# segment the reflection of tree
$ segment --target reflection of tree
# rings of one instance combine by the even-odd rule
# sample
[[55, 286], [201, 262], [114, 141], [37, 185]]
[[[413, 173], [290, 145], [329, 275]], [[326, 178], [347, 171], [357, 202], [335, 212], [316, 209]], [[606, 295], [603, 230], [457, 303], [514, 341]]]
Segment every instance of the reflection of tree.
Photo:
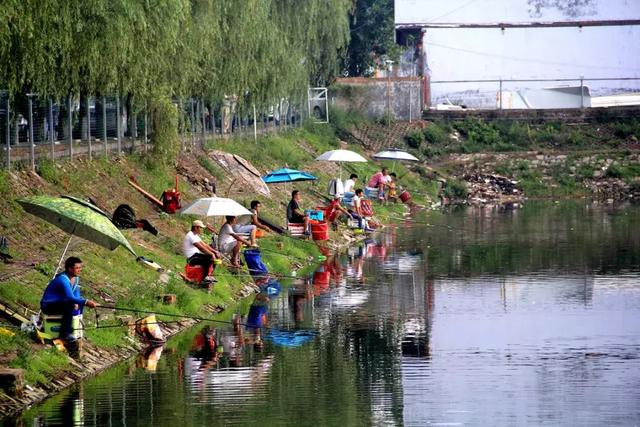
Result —
[[597, 4], [598, 0], [528, 0], [529, 10], [530, 16], [535, 18], [543, 16], [543, 9], [549, 9], [554, 8], [559, 10], [565, 17], [572, 18], [587, 16], [594, 16], [597, 12]]
[[640, 229], [635, 225], [640, 218], [640, 209], [628, 208], [623, 216], [616, 210], [593, 209], [580, 204], [568, 203], [554, 207], [547, 204], [537, 205], [533, 203], [515, 213], [484, 213], [470, 209], [465, 212], [455, 213], [446, 217], [448, 223], [454, 230], [454, 234], [445, 228], [432, 228], [428, 230], [431, 247], [429, 253], [430, 273], [457, 276], [475, 276], [485, 273], [503, 274], [548, 270], [579, 273], [594, 271], [602, 273], [617, 272], [640, 264]]

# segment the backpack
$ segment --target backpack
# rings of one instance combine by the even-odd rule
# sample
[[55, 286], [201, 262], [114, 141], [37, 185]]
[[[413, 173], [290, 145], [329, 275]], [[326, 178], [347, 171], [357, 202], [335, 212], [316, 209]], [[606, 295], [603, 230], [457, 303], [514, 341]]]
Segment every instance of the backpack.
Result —
[[341, 180], [339, 179], [333, 179], [329, 181], [328, 190], [328, 194], [333, 197], [343, 197], [344, 195], [344, 186]]
[[134, 210], [129, 205], [125, 204], [121, 204], [115, 209], [113, 216], [112, 221], [117, 227], [122, 229], [135, 228], [137, 227], [137, 223]]

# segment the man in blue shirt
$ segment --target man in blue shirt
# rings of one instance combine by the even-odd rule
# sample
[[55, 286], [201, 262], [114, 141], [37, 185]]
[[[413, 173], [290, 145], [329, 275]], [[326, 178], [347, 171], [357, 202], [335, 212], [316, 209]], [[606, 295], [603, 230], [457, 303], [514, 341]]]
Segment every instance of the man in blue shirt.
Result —
[[80, 297], [79, 279], [79, 275], [82, 269], [82, 261], [76, 257], [69, 257], [65, 262], [65, 271], [57, 275], [54, 279], [50, 281], [44, 293], [40, 303], [41, 309], [44, 314], [55, 315], [62, 315], [62, 322], [60, 332], [60, 337], [68, 341], [72, 341], [76, 339], [72, 334], [72, 320], [73, 316], [82, 312], [85, 305], [91, 308], [96, 307], [96, 303], [91, 300]]

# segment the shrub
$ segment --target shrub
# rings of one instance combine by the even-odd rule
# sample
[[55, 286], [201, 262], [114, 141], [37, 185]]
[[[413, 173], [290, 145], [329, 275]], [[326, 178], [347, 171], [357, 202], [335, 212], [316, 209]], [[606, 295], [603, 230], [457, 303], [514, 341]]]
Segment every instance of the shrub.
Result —
[[455, 180], [449, 180], [446, 184], [443, 191], [445, 196], [451, 199], [459, 199], [466, 198], [467, 194], [467, 187], [465, 183], [461, 181]]
[[406, 134], [405, 138], [409, 147], [416, 149], [419, 149], [425, 138], [423, 133], [419, 130], [411, 130]]
[[607, 169], [605, 173], [605, 176], [611, 178], [622, 178], [625, 172], [621, 166], [614, 163], [610, 165]]
[[449, 139], [448, 134], [448, 130], [443, 126], [435, 123], [426, 127], [423, 132], [426, 141], [432, 144], [439, 145], [443, 145], [447, 143]]
[[39, 175], [46, 181], [52, 184], [56, 185], [60, 183], [60, 179], [58, 170], [55, 163], [49, 159], [41, 159], [38, 163], [37, 168]]

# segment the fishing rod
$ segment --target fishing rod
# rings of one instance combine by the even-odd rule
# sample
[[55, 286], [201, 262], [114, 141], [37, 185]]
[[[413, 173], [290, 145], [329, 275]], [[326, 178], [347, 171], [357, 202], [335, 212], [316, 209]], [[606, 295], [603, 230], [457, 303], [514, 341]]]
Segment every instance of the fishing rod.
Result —
[[267, 253], [279, 255], [283, 257], [306, 261], [310, 263], [316, 261], [322, 261], [326, 260], [326, 256], [322, 255], [319, 255], [315, 257], [311, 256], [305, 257], [301, 257], [293, 255], [290, 255], [284, 254], [274, 250], [259, 248], [259, 249], [262, 253], [263, 251]]
[[[154, 315], [185, 319], [190, 319], [199, 321], [221, 323], [231, 325], [239, 325], [251, 328], [255, 328], [258, 326], [242, 322], [236, 322], [204, 317], [198, 316], [154, 311], [148, 310], [136, 309], [125, 307], [101, 305], [96, 305], [96, 308], [100, 308], [111, 309], [119, 311], [126, 311], [136, 313]], [[281, 328], [266, 326], [261, 326], [260, 329], [275, 330], [283, 330]], [[294, 329], [287, 329], [288, 332]], [[314, 330], [312, 331], [316, 332], [318, 331]]]

